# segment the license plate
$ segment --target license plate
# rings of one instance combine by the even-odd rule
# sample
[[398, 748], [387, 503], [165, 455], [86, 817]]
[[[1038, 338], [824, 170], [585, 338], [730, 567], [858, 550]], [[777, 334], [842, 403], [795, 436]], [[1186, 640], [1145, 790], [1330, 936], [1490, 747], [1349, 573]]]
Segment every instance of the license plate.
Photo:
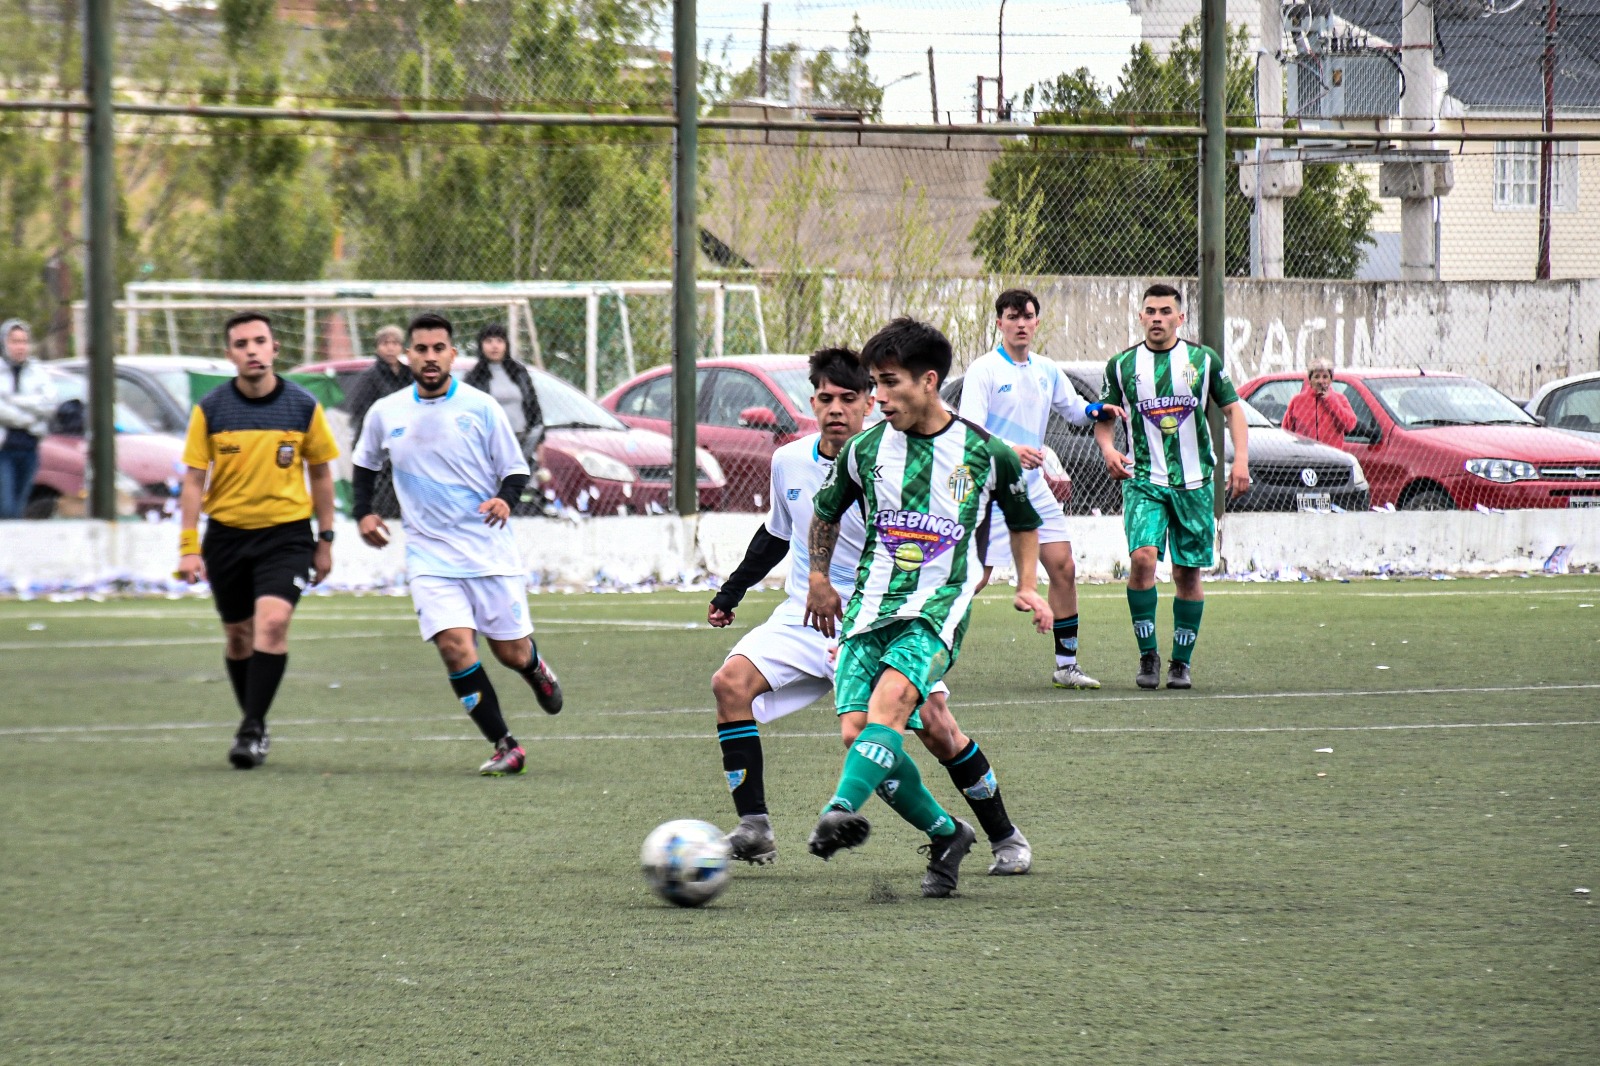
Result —
[[1600, 496], [1569, 496], [1568, 499], [1569, 508], [1591, 508], [1600, 509]]
[[1331, 511], [1331, 497], [1329, 493], [1296, 493], [1297, 511], [1306, 512], [1320, 512], [1325, 513]]

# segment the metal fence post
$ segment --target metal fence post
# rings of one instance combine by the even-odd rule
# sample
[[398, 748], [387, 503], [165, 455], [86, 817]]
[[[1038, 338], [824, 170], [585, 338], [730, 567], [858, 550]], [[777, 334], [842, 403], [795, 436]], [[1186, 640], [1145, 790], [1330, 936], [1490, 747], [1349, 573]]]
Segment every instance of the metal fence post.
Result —
[[89, 0], [85, 8], [86, 28], [85, 87], [91, 103], [88, 126], [88, 157], [86, 231], [88, 245], [86, 279], [90, 366], [90, 464], [91, 476], [90, 515], [107, 521], [116, 518], [116, 461], [114, 407], [115, 378], [113, 321], [115, 312], [114, 193], [114, 133], [112, 104], [114, 19], [111, 0]]
[[[1200, 209], [1200, 261], [1199, 265], [1201, 342], [1225, 359], [1224, 280], [1226, 273], [1225, 247], [1226, 117], [1227, 29], [1225, 0], [1202, 0], [1202, 108], [1205, 131], [1202, 154]], [[1215, 514], [1221, 518], [1227, 502], [1224, 469], [1225, 444], [1220, 413], [1214, 406], [1208, 414], [1215, 453]]]
[[674, 0], [674, 95], [676, 122], [673, 186], [674, 222], [673, 257], [673, 460], [674, 508], [679, 515], [691, 515], [698, 511], [696, 464], [696, 357], [698, 350], [698, 302], [696, 260], [698, 254], [697, 187], [698, 114], [695, 0]]

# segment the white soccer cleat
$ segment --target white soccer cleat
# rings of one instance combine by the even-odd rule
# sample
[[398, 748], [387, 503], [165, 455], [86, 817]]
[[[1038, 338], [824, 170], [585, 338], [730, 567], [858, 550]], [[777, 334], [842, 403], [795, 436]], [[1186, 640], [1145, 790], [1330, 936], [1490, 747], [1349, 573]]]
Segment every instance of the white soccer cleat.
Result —
[[1030, 845], [1019, 829], [1014, 828], [1011, 835], [991, 845], [995, 860], [988, 868], [989, 874], [995, 876], [1014, 876], [1027, 874], [1031, 868], [1032, 855]]
[[1088, 675], [1074, 662], [1056, 669], [1053, 674], [1053, 683], [1055, 687], [1066, 689], [1097, 689], [1101, 688], [1101, 683]]

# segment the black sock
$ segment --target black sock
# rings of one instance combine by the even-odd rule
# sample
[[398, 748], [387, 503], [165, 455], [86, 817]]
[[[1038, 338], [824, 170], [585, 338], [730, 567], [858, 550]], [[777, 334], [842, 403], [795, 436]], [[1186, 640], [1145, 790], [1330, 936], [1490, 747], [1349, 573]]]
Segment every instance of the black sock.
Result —
[[225, 658], [226, 669], [240, 710], [244, 712], [247, 706], [247, 685], [251, 656], [240, 659]]
[[1067, 618], [1056, 620], [1053, 624], [1054, 651], [1058, 668], [1077, 661], [1079, 616], [1075, 614]]
[[244, 713], [246, 718], [264, 729], [266, 718], [286, 669], [288, 654], [273, 654], [256, 650], [249, 660], [245, 689]]
[[751, 718], [732, 722], [718, 724], [717, 729], [727, 781], [738, 814], [742, 818], [748, 815], [767, 814], [767, 808], [764, 791], [763, 756], [757, 723]]
[[991, 842], [996, 842], [1009, 836], [1015, 828], [1006, 811], [995, 776], [986, 757], [974, 741], [969, 740], [968, 745], [953, 759], [942, 762], [956, 787], [961, 791]]
[[485, 737], [494, 745], [509, 736], [509, 730], [503, 718], [495, 689], [480, 661], [462, 672], [449, 674], [450, 684], [464, 708]]
[[530, 636], [529, 640], [530, 646], [530, 657], [528, 665], [518, 672], [531, 681], [532, 676], [537, 669], [540, 660], [536, 642]]

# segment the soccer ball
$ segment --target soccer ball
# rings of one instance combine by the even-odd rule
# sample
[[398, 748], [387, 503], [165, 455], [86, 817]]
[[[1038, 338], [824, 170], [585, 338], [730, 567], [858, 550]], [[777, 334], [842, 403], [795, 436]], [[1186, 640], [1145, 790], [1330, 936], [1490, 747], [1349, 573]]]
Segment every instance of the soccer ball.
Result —
[[726, 887], [730, 878], [730, 849], [724, 834], [715, 825], [695, 819], [680, 819], [663, 823], [649, 834], [643, 844], [641, 855], [642, 870], [646, 881], [654, 892], [669, 902], [682, 907], [701, 907], [717, 897]]

